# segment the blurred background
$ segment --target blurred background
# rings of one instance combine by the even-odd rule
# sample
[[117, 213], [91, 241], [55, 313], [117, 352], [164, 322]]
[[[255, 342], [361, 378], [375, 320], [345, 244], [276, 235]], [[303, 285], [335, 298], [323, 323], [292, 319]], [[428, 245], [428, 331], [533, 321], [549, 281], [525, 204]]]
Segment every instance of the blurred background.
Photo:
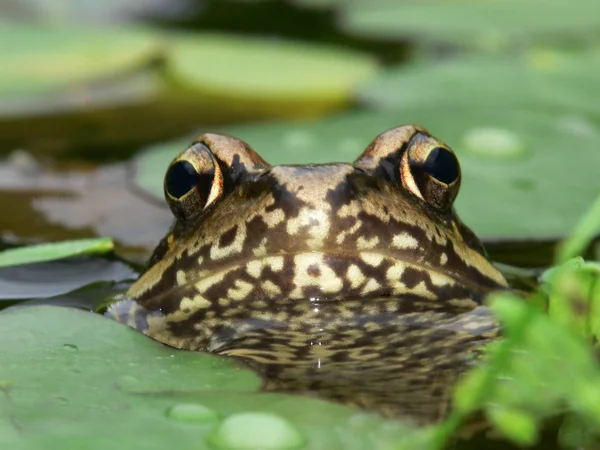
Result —
[[224, 132], [246, 140], [271, 164], [353, 161], [377, 134], [400, 124], [418, 123], [452, 146], [460, 158], [464, 179], [456, 205], [459, 215], [487, 243], [493, 259], [524, 266], [549, 264], [556, 240], [569, 233], [598, 193], [600, 162], [600, 5], [597, 0], [161, 0], [0, 0], [0, 247], [95, 236], [115, 237], [121, 254], [134, 261], [143, 261], [170, 225], [172, 217], [162, 198], [162, 179], [169, 161], [202, 131]]

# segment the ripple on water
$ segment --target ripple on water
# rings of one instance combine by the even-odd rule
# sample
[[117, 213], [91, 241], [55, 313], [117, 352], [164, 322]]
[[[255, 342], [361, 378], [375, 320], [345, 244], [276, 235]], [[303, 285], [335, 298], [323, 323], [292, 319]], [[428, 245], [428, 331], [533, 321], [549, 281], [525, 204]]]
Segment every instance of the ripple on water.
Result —
[[503, 128], [491, 127], [479, 127], [469, 130], [463, 137], [463, 146], [465, 151], [486, 157], [491, 157], [497, 159], [504, 159], [511, 160], [517, 158], [519, 159], [528, 155], [529, 150], [522, 138], [512, 131]]

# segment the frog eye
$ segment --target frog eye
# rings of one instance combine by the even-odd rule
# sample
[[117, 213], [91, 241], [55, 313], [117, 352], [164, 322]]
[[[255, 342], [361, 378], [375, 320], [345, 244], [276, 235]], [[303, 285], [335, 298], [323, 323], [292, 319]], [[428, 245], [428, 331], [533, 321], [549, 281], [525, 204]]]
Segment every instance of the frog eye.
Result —
[[204, 144], [196, 142], [173, 160], [166, 173], [164, 181], [164, 189], [165, 197], [174, 215], [181, 220], [189, 220], [196, 216], [220, 197], [223, 192], [223, 177], [221, 169], [210, 150]]
[[412, 193], [437, 209], [445, 210], [450, 208], [459, 190], [461, 178], [460, 166], [457, 157], [451, 149], [441, 142], [434, 138], [418, 132], [410, 141], [407, 148], [402, 157], [400, 165], [400, 176], [403, 186]]

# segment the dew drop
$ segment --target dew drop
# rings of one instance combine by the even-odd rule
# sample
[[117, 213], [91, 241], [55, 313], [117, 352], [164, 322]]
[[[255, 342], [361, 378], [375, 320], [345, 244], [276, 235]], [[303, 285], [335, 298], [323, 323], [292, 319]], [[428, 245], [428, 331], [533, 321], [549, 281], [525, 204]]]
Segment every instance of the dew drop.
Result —
[[463, 142], [464, 150], [473, 154], [500, 159], [509, 159], [520, 158], [528, 154], [527, 147], [520, 137], [515, 133], [505, 129], [492, 127], [479, 127], [467, 131], [463, 137]]
[[594, 124], [591, 121], [584, 117], [572, 115], [568, 116], [563, 116], [557, 120], [557, 128], [575, 134], [582, 136], [591, 137], [595, 137], [598, 135], [598, 131]]
[[182, 422], [204, 423], [206, 422], [218, 420], [218, 413], [215, 411], [203, 405], [194, 403], [180, 403], [182, 404], [177, 404], [166, 410], [166, 416], [174, 420]]
[[226, 419], [206, 438], [211, 447], [221, 450], [251, 450], [255, 449], [268, 450], [297, 450], [305, 447], [306, 440], [296, 427], [284, 419], [274, 414], [258, 412], [243, 413], [233, 414]]

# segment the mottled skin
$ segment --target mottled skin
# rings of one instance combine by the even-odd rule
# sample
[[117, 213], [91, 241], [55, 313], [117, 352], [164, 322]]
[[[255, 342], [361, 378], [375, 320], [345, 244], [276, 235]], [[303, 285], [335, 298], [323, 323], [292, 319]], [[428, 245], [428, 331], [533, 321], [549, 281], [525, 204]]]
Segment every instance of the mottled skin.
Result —
[[353, 164], [293, 165], [271, 167], [244, 142], [228, 136], [205, 134], [173, 162], [190, 161], [206, 177], [185, 197], [172, 196], [167, 183], [166, 196], [178, 220], [156, 249], [147, 270], [127, 293], [128, 299], [112, 306], [107, 314], [170, 346], [241, 357], [265, 377], [265, 387], [272, 390], [305, 391], [391, 415], [409, 417], [421, 422], [439, 419], [447, 409], [450, 386], [468, 364], [467, 354], [498, 334], [498, 326], [480, 303], [490, 290], [507, 288], [502, 275], [489, 263], [477, 238], [456, 216], [452, 207], [460, 182], [460, 171], [450, 184], [430, 180], [419, 165], [435, 147], [452, 151], [421, 127], [403, 126], [379, 135]]

